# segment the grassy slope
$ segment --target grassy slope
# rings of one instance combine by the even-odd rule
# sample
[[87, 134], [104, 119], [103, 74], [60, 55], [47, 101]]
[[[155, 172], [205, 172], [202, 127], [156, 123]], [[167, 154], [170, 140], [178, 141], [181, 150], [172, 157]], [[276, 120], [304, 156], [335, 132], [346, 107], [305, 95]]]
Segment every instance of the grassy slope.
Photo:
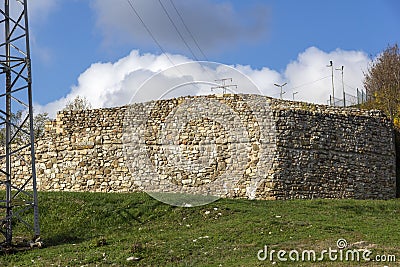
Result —
[[[206, 206], [191, 208], [172, 207], [159, 202], [142, 193], [125, 194], [75, 193], [40, 193], [40, 199], [42, 235], [46, 248], [9, 255], [0, 255], [0, 266], [83, 266], [189, 266], [270, 266], [270, 262], [261, 262], [257, 260], [257, 251], [267, 245], [280, 249], [308, 249], [321, 250], [329, 247], [336, 248], [336, 239], [345, 238], [350, 243], [365, 241], [378, 245], [373, 252], [396, 254], [400, 260], [400, 200], [381, 201], [331, 200], [259, 201], [237, 200], [220, 200]], [[324, 261], [320, 266], [345, 266], [344, 262], [333, 264]], [[126, 261], [131, 256], [141, 257], [140, 261]], [[316, 264], [305, 264], [295, 263], [290, 266], [315, 266]], [[277, 266], [287, 266], [278, 262]], [[376, 266], [371, 264], [364, 266]]]

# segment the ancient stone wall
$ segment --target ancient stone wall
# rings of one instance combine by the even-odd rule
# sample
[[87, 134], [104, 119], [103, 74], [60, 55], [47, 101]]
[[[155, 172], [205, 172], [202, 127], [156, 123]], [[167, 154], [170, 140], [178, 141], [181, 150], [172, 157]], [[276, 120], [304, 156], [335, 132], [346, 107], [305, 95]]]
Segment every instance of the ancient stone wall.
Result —
[[[56, 120], [47, 124], [45, 137], [36, 144], [38, 182], [39, 190], [54, 191], [86, 191], [119, 192], [148, 191], [210, 194], [226, 197], [243, 197], [265, 199], [315, 198], [373, 198], [384, 199], [396, 197], [396, 169], [393, 130], [389, 121], [381, 112], [307, 104], [300, 102], [284, 101], [256, 95], [216, 95], [210, 96], [187, 97], [142, 103], [116, 108], [66, 112], [59, 113]], [[16, 168], [16, 178], [22, 180], [24, 170]]]
[[378, 198], [395, 198], [395, 157], [395, 153], [392, 127], [390, 122], [378, 111], [362, 111], [355, 109], [327, 108], [322, 106], [307, 105], [287, 106], [278, 104], [274, 110], [274, 115], [276, 124], [277, 144], [277, 159], [280, 169], [275, 173], [274, 182], [276, 191], [274, 195], [278, 198]]

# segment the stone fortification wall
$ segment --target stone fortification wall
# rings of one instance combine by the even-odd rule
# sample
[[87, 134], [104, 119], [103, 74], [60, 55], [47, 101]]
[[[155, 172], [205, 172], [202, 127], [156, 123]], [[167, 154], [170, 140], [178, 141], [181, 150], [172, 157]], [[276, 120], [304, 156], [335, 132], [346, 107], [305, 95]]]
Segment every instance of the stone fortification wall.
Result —
[[289, 198], [293, 197], [310, 198], [318, 197], [331, 198], [395, 198], [395, 174], [396, 158], [391, 124], [380, 111], [364, 111], [353, 109], [334, 108], [296, 103], [291, 105], [277, 105], [274, 114], [278, 138], [277, 143], [277, 160], [280, 164], [274, 180], [277, 190], [274, 195], [279, 198]]
[[[58, 114], [56, 120], [47, 124], [45, 137], [36, 143], [37, 165], [39, 190], [123, 192], [148, 191], [195, 193], [208, 193], [225, 197], [242, 197], [267, 199], [314, 198], [393, 198], [396, 194], [396, 175], [395, 152], [391, 123], [381, 112], [344, 108], [339, 108], [273, 99], [268, 97], [253, 95], [208, 96], [186, 97], [142, 103], [116, 108], [62, 112]], [[17, 170], [17, 178], [22, 180], [23, 170]]]

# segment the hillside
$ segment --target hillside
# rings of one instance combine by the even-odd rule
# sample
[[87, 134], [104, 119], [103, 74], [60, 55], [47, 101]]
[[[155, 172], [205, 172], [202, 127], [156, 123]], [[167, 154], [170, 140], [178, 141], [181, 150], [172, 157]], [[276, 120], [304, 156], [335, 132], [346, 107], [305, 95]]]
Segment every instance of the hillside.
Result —
[[[341, 238], [346, 239], [349, 245], [356, 243], [353, 247], [372, 248], [374, 253], [400, 255], [400, 238], [399, 227], [400, 201], [319, 200], [265, 201], [231, 200], [223, 199], [205, 206], [190, 208], [172, 207], [156, 201], [143, 193], [121, 194], [40, 192], [40, 203], [42, 237], [45, 243], [45, 248], [8, 255], [0, 255], [0, 266], [268, 266], [272, 264], [268, 261], [262, 262], [257, 259], [257, 252], [266, 245], [277, 250], [310, 249], [321, 251], [330, 247], [336, 248], [336, 241]], [[343, 262], [330, 263], [326, 261], [319, 264], [313, 263], [293, 263], [292, 266], [344, 266]], [[385, 266], [368, 264], [363, 266]]]

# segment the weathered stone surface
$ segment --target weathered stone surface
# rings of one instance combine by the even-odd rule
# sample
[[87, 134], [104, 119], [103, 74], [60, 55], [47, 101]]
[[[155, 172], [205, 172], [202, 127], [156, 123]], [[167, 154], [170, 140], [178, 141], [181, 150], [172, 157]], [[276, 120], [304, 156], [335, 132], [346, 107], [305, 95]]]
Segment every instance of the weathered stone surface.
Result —
[[[279, 100], [257, 95], [227, 95], [220, 96], [198, 96], [148, 102], [123, 107], [59, 113], [55, 121], [48, 122], [45, 129], [45, 137], [37, 142], [36, 147], [39, 190], [55, 191], [81, 191], [130, 192], [142, 190], [143, 186], [150, 185], [167, 192], [175, 187], [183, 188], [188, 192], [197, 192], [196, 188], [203, 186], [221, 192], [222, 197], [253, 197], [261, 199], [330, 198], [386, 199], [395, 197], [395, 153], [391, 123], [381, 112], [361, 110], [353, 108], [342, 108]], [[14, 169], [16, 180], [22, 183], [27, 179], [24, 174], [28, 167], [21, 161]], [[218, 184], [219, 179], [225, 179], [226, 184]], [[126, 154], [126, 147], [132, 150]], [[228, 184], [231, 188], [222, 188]]]

